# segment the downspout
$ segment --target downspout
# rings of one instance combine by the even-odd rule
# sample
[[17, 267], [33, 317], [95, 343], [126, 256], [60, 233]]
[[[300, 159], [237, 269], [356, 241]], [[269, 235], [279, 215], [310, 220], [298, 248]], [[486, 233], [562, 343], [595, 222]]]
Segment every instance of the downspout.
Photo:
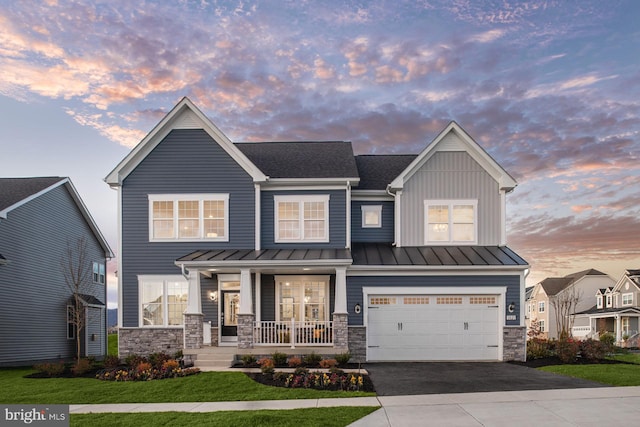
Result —
[[346, 242], [346, 249], [351, 249], [351, 186], [350, 181], [347, 181], [346, 192], [346, 239], [345, 244]]
[[181, 273], [184, 278], [188, 281], [189, 281], [189, 273], [186, 271], [184, 263], [180, 265], [181, 269]]
[[399, 246], [398, 244], [399, 228], [398, 223], [399, 225], [399, 209], [400, 211], [399, 202], [399, 197], [397, 194], [390, 192], [390, 185], [387, 185], [385, 189], [388, 195], [392, 196], [394, 199], [394, 241], [391, 246]]

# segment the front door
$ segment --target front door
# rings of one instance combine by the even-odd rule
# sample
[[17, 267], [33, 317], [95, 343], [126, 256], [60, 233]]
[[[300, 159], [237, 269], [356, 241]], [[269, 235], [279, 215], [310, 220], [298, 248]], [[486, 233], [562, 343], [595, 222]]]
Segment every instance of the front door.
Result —
[[222, 337], [237, 337], [237, 317], [239, 306], [240, 293], [236, 291], [222, 291], [222, 308], [221, 317], [222, 329], [221, 333]]

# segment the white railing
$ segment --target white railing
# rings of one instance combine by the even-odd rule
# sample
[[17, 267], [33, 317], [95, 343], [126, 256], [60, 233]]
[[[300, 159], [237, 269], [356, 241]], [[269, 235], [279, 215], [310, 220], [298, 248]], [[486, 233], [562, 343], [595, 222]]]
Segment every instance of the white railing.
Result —
[[573, 327], [572, 328], [572, 336], [575, 338], [579, 339], [588, 337], [591, 332], [591, 327], [589, 326], [575, 326]]
[[333, 344], [333, 321], [296, 321], [292, 319], [291, 321], [266, 321], [254, 322], [254, 345], [284, 346], [289, 346], [294, 349], [296, 345], [311, 346], [325, 346]]

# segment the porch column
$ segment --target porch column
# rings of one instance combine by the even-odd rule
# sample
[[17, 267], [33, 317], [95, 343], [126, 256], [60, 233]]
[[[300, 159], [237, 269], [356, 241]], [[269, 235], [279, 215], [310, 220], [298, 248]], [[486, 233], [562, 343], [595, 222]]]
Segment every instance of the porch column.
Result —
[[249, 269], [242, 269], [240, 279], [240, 299], [238, 313], [238, 325], [237, 329], [238, 339], [238, 348], [246, 349], [247, 348], [253, 348], [253, 334], [255, 317], [253, 311], [252, 297], [251, 280], [251, 274]]
[[335, 304], [333, 318], [334, 348], [346, 351], [348, 350], [348, 316], [346, 292], [346, 267], [340, 267], [336, 269], [335, 294]]
[[616, 322], [616, 344], [618, 344], [619, 345], [622, 339], [621, 326], [621, 318], [619, 314], [617, 314], [615, 318]]
[[190, 270], [188, 276], [188, 285], [187, 306], [184, 315], [184, 349], [195, 349], [202, 348], [203, 344], [203, 317], [201, 306], [201, 293], [200, 274], [198, 270]]

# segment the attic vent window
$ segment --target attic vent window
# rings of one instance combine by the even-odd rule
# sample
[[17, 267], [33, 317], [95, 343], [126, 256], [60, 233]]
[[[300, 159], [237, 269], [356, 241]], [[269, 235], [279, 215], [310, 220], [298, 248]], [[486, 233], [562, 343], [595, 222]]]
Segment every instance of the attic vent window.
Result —
[[381, 228], [382, 224], [382, 205], [361, 205], [362, 217], [362, 228]]

